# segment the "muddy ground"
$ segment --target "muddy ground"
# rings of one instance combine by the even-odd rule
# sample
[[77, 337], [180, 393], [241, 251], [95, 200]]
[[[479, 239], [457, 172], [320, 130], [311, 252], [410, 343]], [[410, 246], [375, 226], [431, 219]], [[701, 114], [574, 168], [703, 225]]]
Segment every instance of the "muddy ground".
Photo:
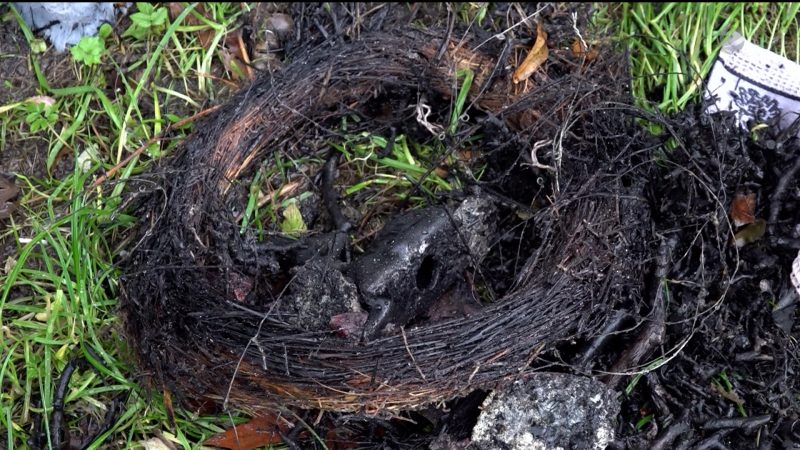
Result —
[[[704, 117], [700, 104], [675, 118], [647, 117], [651, 121], [666, 125], [667, 133], [642, 141], [642, 161], [659, 159], [662, 163], [639, 173], [652, 213], [652, 256], [647, 265], [641, 299], [610, 321], [609, 339], [586, 339], [562, 344], [557, 351], [544, 354], [533, 366], [595, 376], [623, 393], [616, 440], [609, 448], [780, 449], [800, 446], [800, 403], [797, 373], [800, 368], [797, 345], [796, 298], [787, 276], [791, 261], [800, 246], [797, 225], [800, 209], [797, 177], [786, 177], [787, 168], [796, 166], [800, 153], [796, 138], [780, 134], [780, 130], [766, 128], [756, 137], [738, 130], [730, 117]], [[369, 5], [334, 5], [331, 10], [309, 5], [282, 8], [294, 18], [303, 46], [289, 38], [285, 53], [290, 56], [305, 46], [351, 39], [366, 29], [386, 30], [422, 21], [423, 25], [448, 27], [449, 16], [444, 6], [385, 6], [354, 26], [352, 11], [372, 11]], [[422, 410], [408, 415], [413, 421], [365, 422], [353, 427], [345, 417], [332, 415], [333, 421], [353, 428], [345, 441], [362, 443], [362, 448], [424, 448], [445, 428], [457, 441], [468, 437], [486, 391], [479, 389], [448, 404], [449, 412]], [[28, 63], [27, 44], [13, 21], [0, 24], [0, 79], [9, 79], [15, 89], [0, 91], [0, 104], [35, 96], [37, 85]], [[7, 172], [43, 177], [46, 143], [35, 140], [14, 140], [13, 133], [0, 153], [0, 168]], [[724, 224], [737, 194], [755, 196], [754, 217], [769, 219], [765, 231], [737, 247], [731, 236], [746, 229]], [[67, 55], [38, 55], [51, 84], [64, 87], [73, 82]], [[660, 367], [640, 377], [613, 375], [634, 364], [657, 360]], [[492, 12], [499, 17], [518, 17], [521, 6], [497, 4]], [[655, 149], [673, 139], [682, 142], [685, 150], [666, 155]], [[562, 27], [564, 14], [547, 9], [548, 25]], [[523, 27], [514, 36], [530, 46], [534, 27]], [[6, 245], [0, 256], [3, 261], [14, 248]], [[647, 353], [645, 357], [630, 355], [636, 347]], [[632, 135], [641, 133], [631, 122], [627, 127]], [[487, 29], [482, 32], [488, 37], [501, 30]], [[533, 13], [536, 5], [526, 5], [522, 10]], [[662, 290], [662, 280], [669, 280], [670, 289]]]

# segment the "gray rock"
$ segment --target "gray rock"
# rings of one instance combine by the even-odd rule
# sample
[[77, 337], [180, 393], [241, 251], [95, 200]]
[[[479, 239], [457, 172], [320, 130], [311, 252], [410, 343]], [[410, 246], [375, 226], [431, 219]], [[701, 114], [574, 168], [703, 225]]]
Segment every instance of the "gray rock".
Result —
[[554, 373], [535, 373], [523, 380], [519, 380], [501, 390], [492, 392], [483, 403], [482, 412], [473, 431], [471, 448], [483, 450], [603, 450], [614, 438], [614, 422], [620, 409], [617, 393], [598, 381], [578, 376]]

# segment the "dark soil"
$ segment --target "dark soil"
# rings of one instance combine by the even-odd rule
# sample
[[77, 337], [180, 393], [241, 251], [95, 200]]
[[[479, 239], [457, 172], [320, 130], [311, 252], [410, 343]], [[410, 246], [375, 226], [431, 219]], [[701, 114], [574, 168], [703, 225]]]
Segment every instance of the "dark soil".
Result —
[[[38, 91], [39, 86], [30, 59], [30, 48], [15, 19], [0, 22], [0, 76], [5, 83], [0, 92], [0, 104], [4, 105], [22, 100], [42, 93]], [[9, 173], [18, 173], [34, 177], [42, 177], [46, 175], [46, 152], [49, 144], [45, 140], [33, 138], [22, 140], [18, 129], [10, 129], [6, 135], [0, 153], [0, 170]], [[67, 53], [60, 54], [51, 51], [35, 56], [40, 65], [42, 72], [48, 74], [48, 80], [55, 86], [67, 86], [76, 82]], [[8, 6], [0, 6], [0, 15], [6, 14]]]
[[[293, 335], [285, 323], [266, 321], [221, 303], [231, 279], [225, 269], [256, 279], [235, 260], [245, 243], [224, 224], [232, 222], [225, 195], [216, 195], [223, 177], [208, 167], [244, 167], [242, 178], [253, 175], [234, 151], [221, 162], [208, 153], [242, 116], [237, 107], [270, 109], [259, 101], [307, 76], [320, 84], [326, 75], [289, 67], [286, 72], [262, 78], [206, 123], [211, 124], [188, 141], [196, 145], [170, 159], [152, 176], [161, 180], [171, 199], [164, 221], [136, 255], [129, 262], [124, 306], [130, 336], [139, 346], [140, 363], [155, 372], [150, 387], [173, 390], [186, 405], [223, 400], [219, 379], [231, 380], [231, 363], [239, 359], [255, 325], [271, 332], [246, 357], [248, 376], [238, 376], [231, 403], [251, 410], [276, 404], [297, 406], [295, 414], [328, 439], [329, 448], [426, 448], [441, 432], [458, 441], [468, 438], [486, 391], [509, 381], [521, 369], [568, 371], [598, 378], [623, 393], [615, 449], [779, 449], [800, 445], [796, 297], [787, 274], [800, 245], [800, 174], [800, 145], [794, 133], [768, 127], [755, 136], [741, 131], [730, 116], [706, 116], [700, 104], [675, 117], [661, 117], [631, 106], [623, 64], [611, 64], [617, 54], [609, 46], [600, 61], [576, 77], [575, 62], [554, 55], [536, 94], [509, 101], [509, 92], [488, 89], [463, 130], [481, 136], [488, 172], [479, 184], [501, 204], [497, 241], [484, 272], [502, 299], [471, 317], [473, 328], [453, 320], [409, 330], [372, 346], [330, 340], [326, 333]], [[295, 4], [289, 9], [297, 28], [295, 38], [286, 41], [286, 59], [337, 68], [336, 56], [347, 69], [355, 49], [362, 35], [422, 49], [414, 40], [468, 37], [442, 5], [386, 5], [366, 16], [377, 5], [332, 3], [329, 7]], [[432, 121], [444, 123], [449, 100], [432, 72], [411, 84], [388, 62], [384, 70], [401, 81], [368, 101], [361, 101], [376, 85], [358, 77], [379, 72], [367, 64], [350, 74], [352, 91], [342, 89], [332, 101], [303, 110], [319, 120], [290, 122], [292, 129], [276, 131], [262, 123], [252, 145], [279, 143], [287, 154], [323, 154], [322, 143], [343, 111], [362, 116], [365, 131], [391, 125], [422, 142], [431, 135], [400, 112], [422, 91], [441, 105]], [[735, 193], [755, 193], [755, 216], [767, 222], [764, 236], [737, 249], [729, 213]], [[561, 177], [530, 167], [531, 142], [556, 138], [566, 119], [578, 120], [565, 136]], [[501, 19], [496, 30], [473, 27], [470, 49], [534, 11], [536, 5], [495, 4], [490, 12]], [[569, 12], [544, 9], [543, 16], [554, 49], [573, 36]], [[4, 171], [42, 170], [35, 153], [16, 152], [7, 145], [0, 154]], [[372, 403], [370, 379], [348, 379], [355, 367], [387, 383], [381, 398], [398, 406], [385, 415]], [[0, 97], [5, 102], [31, 96], [35, 88], [17, 66], [0, 60], [0, 73], [20, 82], [15, 98]], [[450, 350], [407, 364], [409, 341], [414, 349], [441, 344]], [[22, 38], [9, 31], [0, 38], [0, 48], [12, 54], [27, 55]], [[509, 42], [530, 47], [536, 26], [531, 23], [506, 34]], [[585, 272], [557, 278], [551, 271], [567, 256], [577, 259]], [[497, 334], [526, 337], [518, 346], [477, 329], [488, 323], [501, 329]], [[402, 29], [419, 19], [433, 32], [370, 34]], [[338, 401], [320, 383], [351, 390], [355, 399]], [[405, 401], [403, 396], [431, 388], [430, 399], [447, 403]], [[169, 265], [188, 269], [141, 277], [137, 272]], [[308, 449], [320, 445], [296, 432], [285, 439]], [[478, 54], [498, 58], [506, 46], [493, 41]], [[655, 137], [644, 132], [640, 122], [658, 123], [666, 132]], [[659, 367], [638, 378], [625, 375], [655, 360]], [[139, 205], [141, 214], [156, 211], [163, 197]], [[496, 366], [480, 370], [458, 364], [490, 361]], [[555, 164], [553, 156], [542, 149], [542, 164]], [[377, 353], [386, 354], [385, 367], [373, 364]], [[213, 218], [188, 215], [191, 206]], [[267, 348], [270, 368], [259, 368]], [[189, 285], [192, 303], [180, 303]], [[500, 114], [494, 100], [510, 107]], [[502, 67], [491, 79], [509, 75]], [[389, 111], [378, 122], [375, 111]], [[535, 121], [523, 112], [536, 110]], [[310, 408], [323, 404], [324, 414]], [[389, 50], [400, 61], [403, 52]]]

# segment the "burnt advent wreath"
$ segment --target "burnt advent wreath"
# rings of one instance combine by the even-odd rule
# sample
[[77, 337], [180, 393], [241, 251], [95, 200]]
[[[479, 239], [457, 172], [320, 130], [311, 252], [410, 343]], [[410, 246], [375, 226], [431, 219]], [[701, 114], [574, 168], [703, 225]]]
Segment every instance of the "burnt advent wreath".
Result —
[[[285, 405], [313, 409], [390, 414], [416, 408], [511, 380], [524, 373], [540, 354], [567, 340], [588, 337], [600, 330], [616, 309], [638, 306], [650, 252], [650, 215], [636, 158], [643, 138], [630, 135], [629, 98], [621, 82], [622, 55], [591, 59], [554, 44], [556, 56], [528, 81], [513, 82], [507, 45], [439, 30], [363, 34], [359, 40], [300, 52], [283, 70], [257, 79], [223, 105], [150, 173], [159, 183], [136, 206], [140, 222], [121, 285], [126, 332], [153, 387], [174, 392], [178, 399], [223, 402], [249, 411]], [[363, 222], [344, 209], [336, 185], [343, 169], [342, 154], [327, 144], [341, 137], [341, 120], [353, 118], [346, 133], [392, 129], [420, 142], [441, 141], [442, 155], [427, 156], [431, 174], [470, 137], [470, 152], [482, 169], [481, 176], [450, 166], [449, 175], [460, 178], [463, 189], [443, 195], [427, 195], [423, 206], [394, 201], [379, 232], [365, 237]], [[320, 215], [318, 231], [295, 239], [242, 230], [237, 219], [256, 171], [278, 156], [287, 159], [316, 156]], [[445, 126], [466, 72], [473, 76], [466, 98], [466, 113], [450, 131]], [[410, 189], [420, 195], [418, 179]]]

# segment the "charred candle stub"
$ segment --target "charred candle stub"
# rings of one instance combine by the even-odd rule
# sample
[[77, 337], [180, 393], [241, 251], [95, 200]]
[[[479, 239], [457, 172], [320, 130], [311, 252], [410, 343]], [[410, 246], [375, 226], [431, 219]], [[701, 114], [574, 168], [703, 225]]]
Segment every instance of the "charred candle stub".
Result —
[[456, 206], [437, 206], [408, 212], [396, 218], [385, 226], [367, 252], [354, 261], [351, 270], [362, 299], [370, 312], [364, 328], [364, 338], [368, 340], [390, 332], [396, 327], [405, 325], [424, 312], [462, 276], [464, 270], [473, 262], [477, 263], [489, 249], [489, 239], [494, 229], [494, 206], [485, 196], [469, 196]]

